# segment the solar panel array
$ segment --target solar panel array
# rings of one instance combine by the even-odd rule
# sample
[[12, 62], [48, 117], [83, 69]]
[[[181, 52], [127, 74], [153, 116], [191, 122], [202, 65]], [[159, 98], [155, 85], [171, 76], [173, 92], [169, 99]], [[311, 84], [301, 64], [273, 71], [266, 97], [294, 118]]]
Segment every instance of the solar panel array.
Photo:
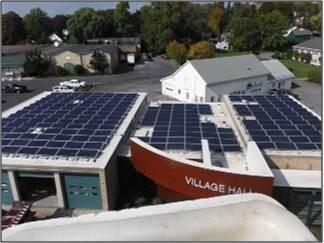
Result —
[[17, 154], [40, 155], [63, 156], [67, 157], [74, 156], [78, 157], [95, 158], [99, 156], [114, 134], [130, 110], [137, 98], [138, 94], [104, 93], [75, 93], [67, 94], [53, 93], [22, 109], [2, 120], [2, 152], [5, 154]]
[[[243, 122], [251, 137], [261, 149], [295, 150], [321, 150], [321, 121], [314, 115], [294, 100], [288, 96], [229, 96], [238, 115], [245, 118]], [[252, 119], [247, 118], [252, 116]]]
[[207, 139], [211, 150], [217, 152], [235, 152], [241, 150], [240, 146], [232, 129], [230, 128], [219, 128], [215, 123], [200, 122], [200, 115], [213, 115], [210, 105], [204, 104], [163, 104], [158, 107], [149, 107], [145, 115], [141, 125], [144, 126], [153, 126], [153, 132], [151, 137], [139, 137], [140, 139], [161, 150], [182, 150], [201, 151], [201, 139]]

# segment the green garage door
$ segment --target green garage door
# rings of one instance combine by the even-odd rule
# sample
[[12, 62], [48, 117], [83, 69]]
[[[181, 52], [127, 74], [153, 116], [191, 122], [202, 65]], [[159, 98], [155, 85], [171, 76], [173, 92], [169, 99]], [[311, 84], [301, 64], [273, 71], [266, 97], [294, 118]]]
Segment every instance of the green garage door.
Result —
[[13, 198], [10, 183], [8, 173], [7, 171], [2, 171], [1, 176], [1, 200], [2, 204], [11, 204], [13, 202]]
[[70, 174], [69, 174], [65, 174], [64, 179], [66, 198], [68, 208], [80, 208], [97, 209], [101, 209], [102, 207], [101, 191], [100, 190], [99, 177], [95, 175]]

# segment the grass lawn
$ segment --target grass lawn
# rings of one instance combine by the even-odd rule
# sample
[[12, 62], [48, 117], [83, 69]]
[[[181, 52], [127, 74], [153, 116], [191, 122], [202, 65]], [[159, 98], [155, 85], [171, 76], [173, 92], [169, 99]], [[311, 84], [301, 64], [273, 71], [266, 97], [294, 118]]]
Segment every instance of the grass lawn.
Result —
[[308, 64], [304, 64], [296, 61], [284, 59], [280, 59], [281, 62], [298, 78], [306, 78], [309, 71], [320, 71], [320, 68]]

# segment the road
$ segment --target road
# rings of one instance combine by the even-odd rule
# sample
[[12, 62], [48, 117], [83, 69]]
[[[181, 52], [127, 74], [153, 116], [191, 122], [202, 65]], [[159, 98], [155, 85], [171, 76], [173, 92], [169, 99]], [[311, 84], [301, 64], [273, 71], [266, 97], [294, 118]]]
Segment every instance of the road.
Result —
[[314, 111], [319, 115], [321, 116], [322, 114], [322, 88], [320, 84], [305, 81], [300, 79], [298, 79], [293, 82], [300, 86], [293, 89], [293, 93], [297, 94], [301, 102], [302, 103], [306, 106]]
[[[108, 75], [98, 75], [83, 77], [75, 77], [90, 84], [91, 82], [97, 85], [91, 90], [95, 91], [108, 91], [112, 92], [116, 91], [133, 92], [148, 92], [148, 100], [155, 100], [161, 98], [161, 86], [160, 79], [174, 72], [177, 69], [170, 62], [159, 57], [155, 57], [153, 62], [149, 62], [144, 64], [139, 64], [135, 66], [133, 71], [123, 73]], [[71, 79], [73, 77], [61, 77], [59, 78], [54, 78], [34, 79], [21, 81], [20, 83], [27, 86], [31, 91], [31, 92], [20, 94], [2, 94], [2, 100], [5, 100], [2, 104], [2, 111], [3, 111], [32, 97], [44, 91], [50, 91], [53, 86], [59, 84], [59, 82]], [[3, 82], [3, 86], [9, 82]]]

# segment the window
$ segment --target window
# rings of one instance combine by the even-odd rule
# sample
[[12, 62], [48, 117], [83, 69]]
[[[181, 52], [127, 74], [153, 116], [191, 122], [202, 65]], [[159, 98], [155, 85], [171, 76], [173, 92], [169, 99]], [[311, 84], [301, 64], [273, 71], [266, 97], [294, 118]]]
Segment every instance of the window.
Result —
[[211, 96], [210, 99], [211, 102], [214, 102], [214, 96]]
[[186, 99], [189, 99], [190, 97], [189, 92], [186, 92]]
[[174, 90], [168, 87], [166, 87], [167, 90], [172, 92]]
[[200, 97], [200, 102], [203, 102], [203, 97]]
[[250, 83], [247, 84], [247, 89], [250, 89], [252, 86], [252, 84]]
[[199, 96], [195, 95], [195, 101], [198, 102], [198, 97]]
[[181, 94], [181, 89], [178, 89], [178, 94]]

